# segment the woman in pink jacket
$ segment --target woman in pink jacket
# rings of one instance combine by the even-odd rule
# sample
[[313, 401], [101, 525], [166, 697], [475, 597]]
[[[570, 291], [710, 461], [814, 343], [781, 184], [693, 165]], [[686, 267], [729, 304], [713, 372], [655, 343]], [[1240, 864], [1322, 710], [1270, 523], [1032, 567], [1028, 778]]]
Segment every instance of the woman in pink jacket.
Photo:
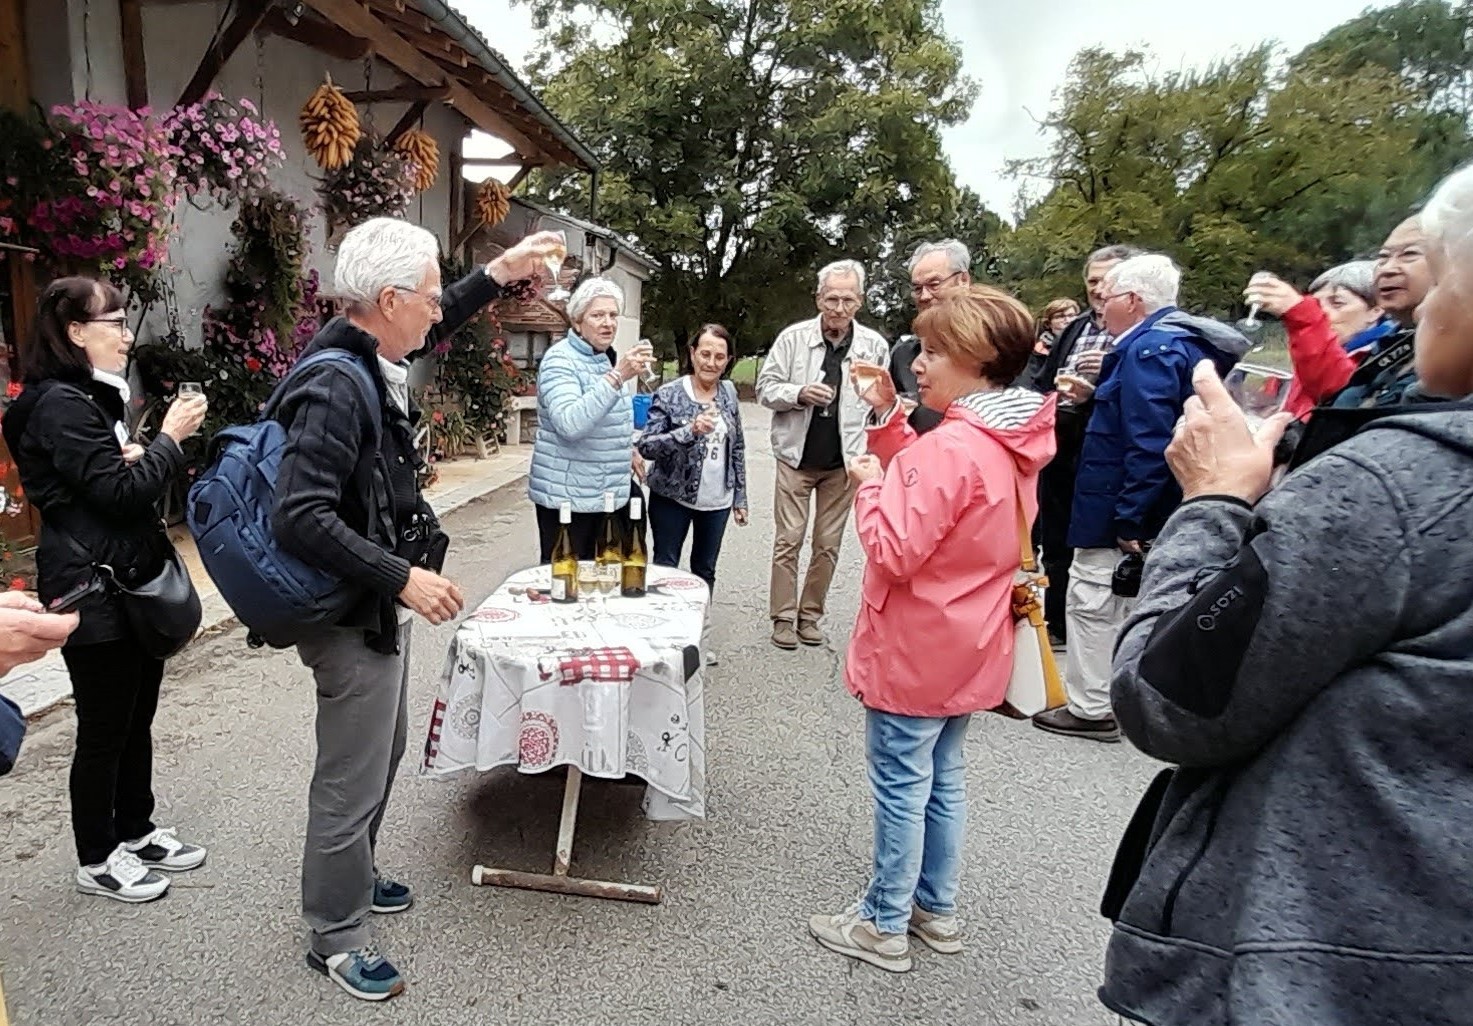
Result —
[[1006, 387], [1024, 367], [1034, 342], [1033, 320], [1024, 305], [994, 287], [975, 285], [952, 291], [914, 321], [922, 351], [913, 364], [922, 404], [945, 415], [939, 427], [920, 437], [910, 428], [884, 369], [856, 362], [850, 377], [876, 412], [867, 455], [855, 461], [855, 527], [867, 558], [860, 609], [847, 653], [845, 684], [865, 707], [868, 772], [875, 798], [873, 876], [861, 901], [843, 914], [813, 916], [809, 931], [825, 947], [896, 973], [911, 969], [909, 933], [937, 952], [957, 953], [962, 947], [956, 900], [966, 815], [964, 742], [970, 714], [1002, 703], [1013, 663], [1012, 585], [1020, 562], [1020, 502], [1027, 522], [1036, 514], [1037, 475], [1054, 454], [1054, 400], [1025, 389]]

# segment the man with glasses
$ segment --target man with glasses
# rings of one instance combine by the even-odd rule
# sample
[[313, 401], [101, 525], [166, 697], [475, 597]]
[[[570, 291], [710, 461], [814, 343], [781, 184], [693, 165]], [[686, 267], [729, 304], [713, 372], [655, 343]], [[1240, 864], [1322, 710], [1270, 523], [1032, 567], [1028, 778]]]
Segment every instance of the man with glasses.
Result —
[[374, 386], [370, 395], [354, 370], [335, 360], [289, 374], [275, 415], [286, 431], [272, 525], [281, 544], [302, 560], [340, 579], [356, 602], [342, 620], [297, 645], [298, 656], [313, 671], [317, 701], [315, 769], [310, 787], [302, 878], [303, 913], [310, 931], [307, 963], [356, 998], [380, 1002], [404, 991], [404, 979], [372, 942], [369, 914], [403, 912], [413, 901], [408, 887], [378, 873], [375, 861], [376, 839], [406, 740], [410, 631], [415, 614], [436, 626], [455, 617], [465, 602], [459, 588], [439, 573], [444, 539], [420, 488], [412, 427], [420, 415], [409, 397], [407, 358], [452, 332], [501, 295], [510, 282], [538, 277], [555, 234], [534, 235], [442, 291], [435, 235], [403, 220], [376, 217], [348, 231], [339, 248], [333, 278], [345, 312], [318, 331], [302, 357], [337, 349], [355, 357]]
[[1180, 313], [1176, 306], [1181, 274], [1165, 255], [1148, 254], [1121, 261], [1106, 274], [1099, 292], [1104, 328], [1117, 341], [1101, 361], [1097, 385], [1065, 376], [1059, 392], [1077, 401], [1094, 396], [1078, 464], [1067, 543], [1075, 550], [1068, 585], [1066, 612], [1069, 635], [1065, 672], [1068, 706], [1035, 716], [1035, 726], [1050, 732], [1108, 742], [1119, 741], [1120, 733], [1110, 705], [1111, 662], [1116, 638], [1133, 606], [1142, 556], [1182, 498], [1164, 455], [1187, 399], [1193, 395], [1192, 375], [1197, 364], [1209, 358], [1224, 375], [1248, 347], [1248, 340], [1225, 326]]
[[[949, 239], [939, 242], [926, 242], [917, 247], [908, 264], [912, 295], [918, 314], [931, 306], [947, 291], [970, 285], [972, 281], [969, 271], [971, 258], [968, 248], [958, 240]], [[912, 366], [921, 349], [919, 339], [908, 333], [897, 341], [891, 355], [889, 370], [898, 394], [914, 406], [908, 418], [911, 425], [919, 434], [929, 431], [941, 422], [943, 415], [920, 404], [917, 395], [917, 382]]]
[[[780, 333], [768, 353], [757, 378], [758, 401], [773, 411], [771, 441], [777, 464], [775, 495], [775, 534], [769, 598], [773, 645], [786, 650], [825, 643], [819, 627], [853, 497], [847, 464], [865, 452], [868, 405], [846, 384], [853, 359], [885, 366], [890, 350], [883, 336], [854, 319], [863, 305], [865, 273], [859, 262], [843, 259], [820, 270], [816, 297], [819, 317], [790, 325]], [[811, 511], [814, 522], [811, 556], [800, 599], [797, 582], [799, 558]]]
[[1040, 500], [1037, 535], [1042, 551], [1042, 565], [1050, 583], [1045, 596], [1045, 613], [1052, 643], [1058, 648], [1067, 644], [1065, 602], [1069, 581], [1069, 569], [1074, 554], [1067, 542], [1078, 460], [1090, 414], [1092, 389], [1087, 387], [1098, 375], [1103, 356], [1113, 347], [1114, 339], [1103, 318], [1105, 275], [1123, 260], [1140, 254], [1138, 248], [1114, 244], [1091, 253], [1084, 266], [1084, 281], [1090, 309], [1070, 323], [1060, 335], [1033, 386], [1046, 394], [1056, 388], [1059, 373], [1066, 372], [1080, 384], [1069, 391], [1060, 391], [1055, 421], [1056, 455], [1040, 474]]

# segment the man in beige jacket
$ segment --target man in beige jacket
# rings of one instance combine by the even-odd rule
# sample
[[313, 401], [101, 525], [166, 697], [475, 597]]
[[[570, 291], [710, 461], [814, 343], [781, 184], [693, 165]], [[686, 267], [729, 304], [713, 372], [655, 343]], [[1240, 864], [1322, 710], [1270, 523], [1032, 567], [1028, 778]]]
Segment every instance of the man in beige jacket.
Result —
[[[865, 270], [858, 262], [844, 259], [820, 270], [816, 297], [819, 317], [785, 327], [769, 350], [757, 379], [758, 401], [773, 411], [771, 444], [777, 461], [775, 496], [775, 535], [769, 597], [774, 646], [791, 651], [801, 643], [814, 646], [825, 643], [819, 627], [854, 493], [846, 465], [865, 451], [866, 404], [847, 384], [852, 359], [887, 366], [889, 347], [883, 336], [855, 321], [864, 299]], [[811, 559], [800, 598], [797, 583], [799, 556], [812, 508], [814, 523]]]

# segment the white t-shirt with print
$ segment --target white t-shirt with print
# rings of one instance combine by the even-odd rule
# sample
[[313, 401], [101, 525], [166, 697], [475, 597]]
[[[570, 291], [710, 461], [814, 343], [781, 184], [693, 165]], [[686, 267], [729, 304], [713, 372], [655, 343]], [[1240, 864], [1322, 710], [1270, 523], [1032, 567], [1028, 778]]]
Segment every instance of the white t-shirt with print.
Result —
[[[715, 429], [704, 437], [705, 453], [702, 466], [700, 484], [695, 502], [689, 506], [697, 511], [712, 511], [730, 508], [734, 500], [734, 490], [727, 486], [728, 435], [729, 431], [727, 423], [718, 406], [713, 403], [715, 418]], [[699, 406], [702, 402], [695, 396], [690, 377], [686, 376], [681, 380], [687, 395]]]

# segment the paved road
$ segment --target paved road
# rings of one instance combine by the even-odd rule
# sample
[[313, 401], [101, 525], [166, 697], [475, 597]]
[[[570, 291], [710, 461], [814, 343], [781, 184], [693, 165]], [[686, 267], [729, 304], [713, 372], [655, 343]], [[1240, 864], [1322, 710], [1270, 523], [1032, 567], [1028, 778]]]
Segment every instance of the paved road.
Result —
[[[970, 737], [969, 861], [962, 894], [970, 948], [961, 956], [921, 955], [911, 975], [895, 977], [819, 949], [803, 929], [809, 912], [838, 910], [854, 897], [866, 877], [871, 813], [863, 769], [861, 711], [837, 682], [843, 639], [854, 614], [860, 566], [852, 535], [843, 554], [829, 620], [834, 646], [785, 654], [770, 647], [765, 617], [772, 469], [761, 412], [748, 407], [754, 525], [729, 535], [714, 615], [714, 640], [724, 660], [707, 687], [709, 819], [700, 825], [655, 825], [640, 819], [638, 789], [593, 782], [586, 791], [574, 870], [590, 877], [664, 883], [667, 900], [657, 908], [470, 886], [467, 869], [476, 861], [544, 871], [555, 834], [560, 779], [500, 772], [441, 783], [418, 778], [415, 763], [451, 628], [416, 627], [411, 745], [382, 834], [380, 864], [417, 887], [418, 905], [405, 915], [377, 920], [378, 936], [411, 982], [407, 994], [379, 1009], [354, 1001], [302, 965], [298, 875], [312, 739], [312, 682], [290, 653], [250, 652], [238, 630], [201, 643], [171, 664], [156, 732], [159, 820], [211, 846], [210, 861], [154, 905], [126, 906], [75, 893], [65, 794], [73, 720], [64, 708], [35, 729], [18, 770], [0, 784], [0, 965], [15, 1026], [361, 1024], [576, 1026], [979, 1023], [1097, 1026], [1115, 1022], [1093, 1000], [1107, 929], [1094, 910], [1113, 845], [1153, 767], [1129, 748], [1049, 737], [1023, 724], [981, 716]], [[468, 507], [447, 520], [455, 542], [449, 569], [477, 601], [535, 554], [535, 523], [515, 488]]]

